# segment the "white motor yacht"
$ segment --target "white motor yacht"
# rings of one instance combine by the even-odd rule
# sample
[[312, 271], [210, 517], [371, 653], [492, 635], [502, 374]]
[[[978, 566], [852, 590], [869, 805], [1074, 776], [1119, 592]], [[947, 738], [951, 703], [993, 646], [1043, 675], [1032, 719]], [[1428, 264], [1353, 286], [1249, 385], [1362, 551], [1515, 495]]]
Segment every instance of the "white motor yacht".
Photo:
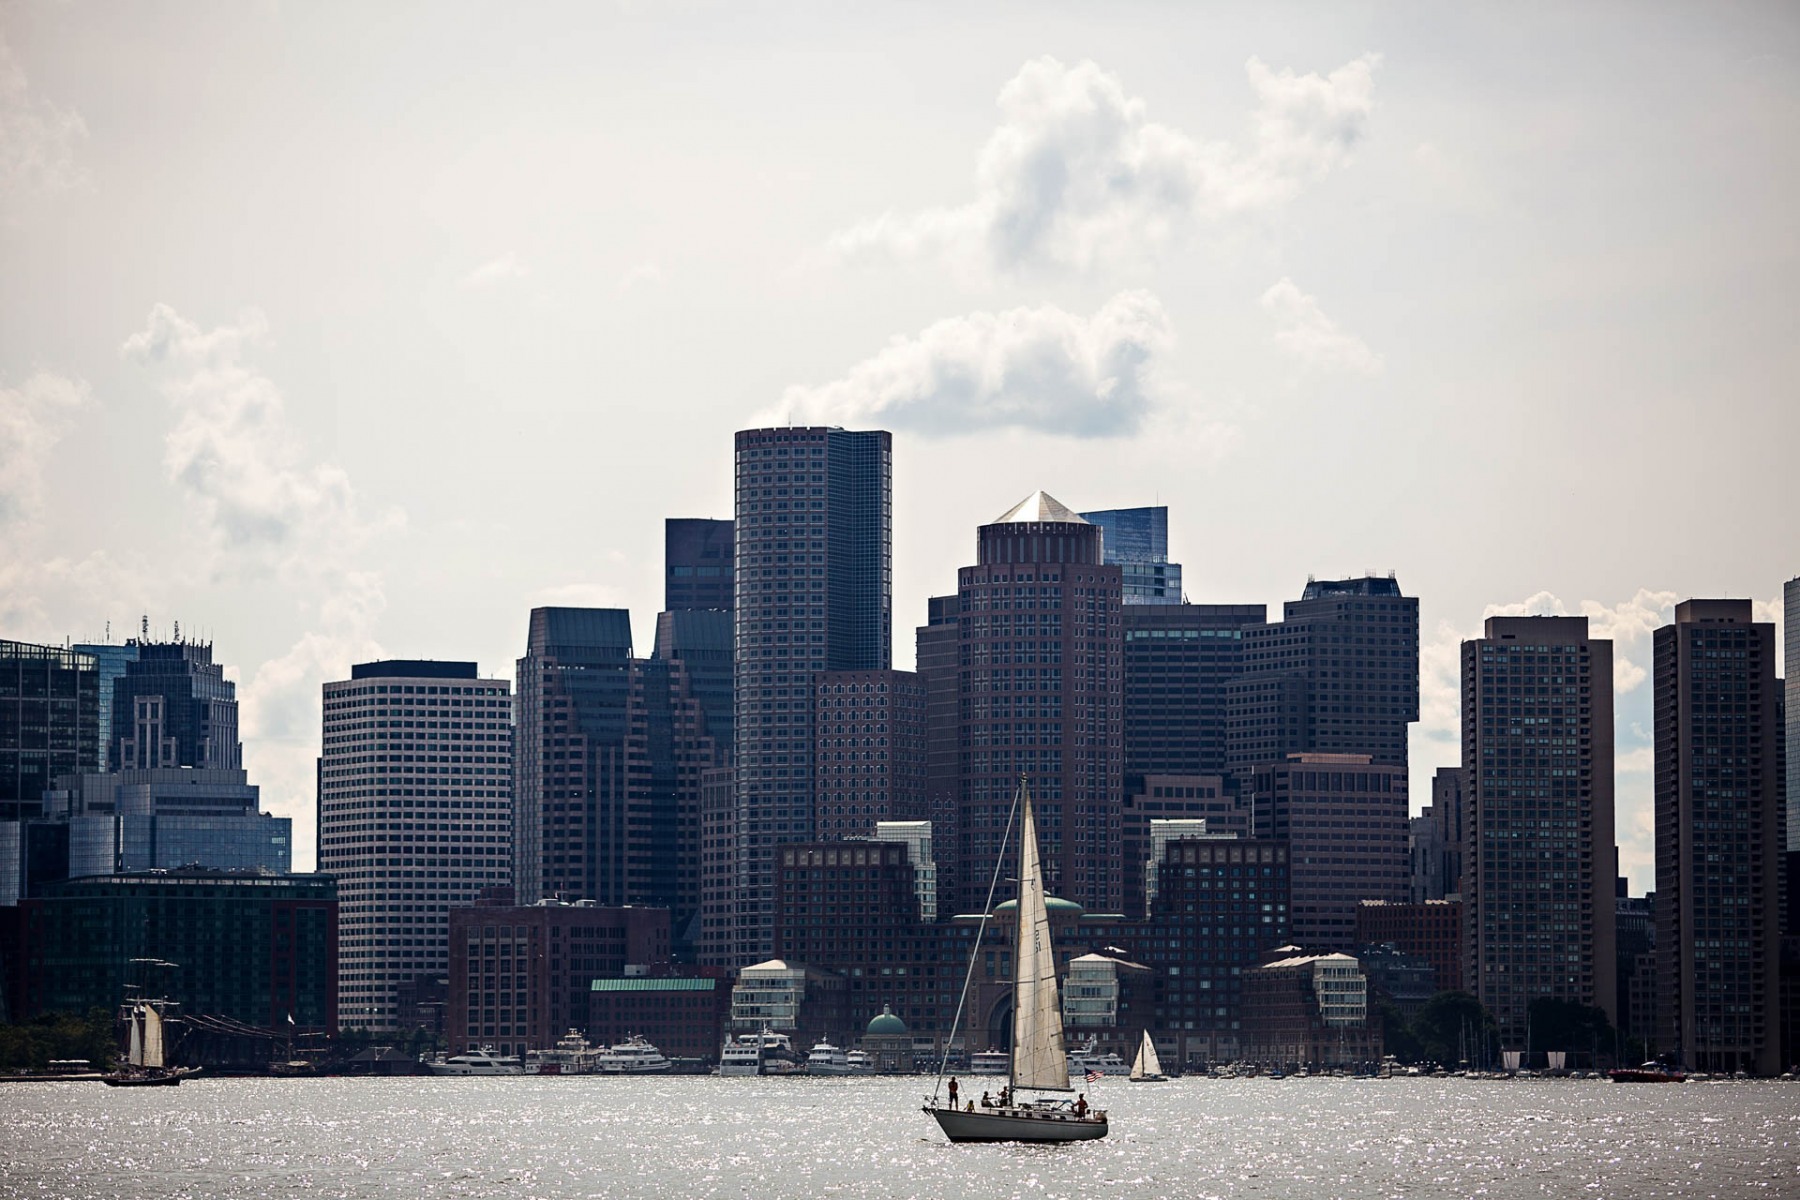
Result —
[[848, 1055], [844, 1050], [830, 1043], [828, 1039], [823, 1039], [813, 1046], [805, 1063], [805, 1073], [812, 1075], [843, 1075], [851, 1073]]
[[847, 1052], [846, 1059], [850, 1074], [865, 1074], [874, 1073], [876, 1069], [876, 1063], [873, 1057], [865, 1051], [858, 1049]]
[[798, 1070], [800, 1065], [788, 1036], [765, 1029], [758, 1033], [740, 1034], [736, 1040], [728, 1043], [722, 1049], [719, 1070], [720, 1076], [784, 1074]]
[[1070, 1052], [1068, 1056], [1068, 1070], [1071, 1077], [1082, 1076], [1091, 1071], [1104, 1076], [1130, 1076], [1131, 1066], [1114, 1051], [1103, 1052], [1098, 1051], [1096, 1039], [1091, 1038], [1084, 1047]]
[[973, 1075], [1008, 1075], [1011, 1068], [1011, 1057], [1009, 1052], [990, 1050], [975, 1053], [971, 1058], [969, 1073]]
[[431, 1074], [442, 1076], [476, 1076], [521, 1075], [526, 1072], [522, 1062], [517, 1056], [503, 1056], [495, 1053], [492, 1047], [484, 1047], [425, 1064]]
[[528, 1052], [526, 1056], [527, 1070], [546, 1075], [568, 1075], [592, 1073], [595, 1069], [594, 1062], [599, 1051], [588, 1042], [578, 1029], [570, 1029], [551, 1049]]
[[640, 1035], [631, 1034], [625, 1042], [615, 1044], [595, 1056], [595, 1072], [603, 1074], [633, 1074], [667, 1072], [671, 1067], [670, 1061], [652, 1044]]

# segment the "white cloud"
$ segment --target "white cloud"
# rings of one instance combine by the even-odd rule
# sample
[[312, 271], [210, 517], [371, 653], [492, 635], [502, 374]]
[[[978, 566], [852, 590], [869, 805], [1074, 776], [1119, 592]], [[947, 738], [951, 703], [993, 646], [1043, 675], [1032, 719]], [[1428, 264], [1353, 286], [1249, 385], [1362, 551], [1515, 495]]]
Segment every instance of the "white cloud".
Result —
[[514, 252], [508, 252], [477, 267], [460, 281], [459, 286], [465, 289], [478, 289], [492, 286], [511, 280], [525, 277], [529, 271]]
[[1594, 601], [1583, 601], [1573, 612], [1553, 593], [1540, 592], [1520, 603], [1488, 606], [1484, 615], [1577, 615], [1588, 617], [1590, 637], [1613, 641], [1615, 694], [1622, 695], [1635, 691], [1649, 676], [1646, 668], [1655, 629], [1672, 622], [1678, 595], [1671, 591], [1654, 591], [1640, 588], [1632, 598], [1610, 606]]
[[621, 277], [618, 288], [621, 293], [642, 287], [653, 287], [662, 283], [665, 275], [659, 265], [654, 262], [644, 262], [634, 266]]
[[87, 136], [86, 125], [79, 114], [32, 95], [28, 79], [0, 31], [0, 195], [25, 190], [57, 191], [76, 185], [82, 177], [75, 159], [75, 145]]
[[351, 480], [339, 467], [312, 461], [287, 419], [285, 400], [276, 384], [246, 361], [248, 352], [268, 338], [267, 321], [253, 310], [234, 323], [206, 331], [161, 303], [151, 311], [145, 327], [121, 347], [129, 358], [160, 370], [159, 388], [175, 417], [164, 443], [164, 471], [195, 512], [216, 572], [275, 579], [295, 598], [307, 630], [286, 651], [248, 671], [240, 693], [247, 767], [271, 810], [294, 818], [296, 845], [311, 845], [313, 772], [320, 728], [320, 684], [343, 676], [352, 663], [381, 655], [374, 631], [385, 601], [381, 574], [359, 567], [358, 556], [374, 536], [404, 524], [397, 511], [371, 520], [360, 514]]
[[1322, 311], [1316, 298], [1302, 291], [1288, 278], [1284, 277], [1261, 296], [1260, 305], [1277, 321], [1277, 330], [1273, 336], [1274, 343], [1308, 368], [1345, 371], [1366, 375], [1379, 374], [1383, 368], [1383, 359], [1358, 338], [1344, 331]]
[[841, 379], [814, 387], [793, 386], [784, 394], [777, 420], [879, 425], [943, 437], [1010, 426], [1077, 437], [1128, 435], [1137, 431], [1155, 405], [1154, 360], [1174, 343], [1168, 319], [1157, 299], [1144, 291], [1118, 293], [1089, 318], [1048, 305], [997, 312], [977, 312], [936, 322], [916, 335], [894, 338], [879, 353], [853, 366]]
[[1145, 101], [1128, 93], [1119, 78], [1087, 60], [1071, 68], [1050, 56], [1027, 62], [998, 95], [1001, 118], [978, 159], [975, 198], [962, 205], [903, 215], [887, 214], [835, 234], [829, 245], [843, 258], [879, 253], [906, 259], [944, 257], [963, 270], [990, 268], [1003, 273], [1041, 267], [1087, 269], [1106, 263], [1145, 261], [1176, 241], [1192, 222], [1281, 205], [1346, 160], [1365, 134], [1373, 105], [1373, 74], [1379, 56], [1364, 55], [1325, 75], [1273, 71], [1253, 57], [1245, 67], [1258, 101], [1247, 146], [1198, 142], [1175, 128], [1148, 121]]
[[52, 450], [68, 431], [76, 414], [90, 402], [86, 383], [41, 370], [16, 388], [0, 387], [0, 530], [35, 521], [42, 511], [44, 471]]

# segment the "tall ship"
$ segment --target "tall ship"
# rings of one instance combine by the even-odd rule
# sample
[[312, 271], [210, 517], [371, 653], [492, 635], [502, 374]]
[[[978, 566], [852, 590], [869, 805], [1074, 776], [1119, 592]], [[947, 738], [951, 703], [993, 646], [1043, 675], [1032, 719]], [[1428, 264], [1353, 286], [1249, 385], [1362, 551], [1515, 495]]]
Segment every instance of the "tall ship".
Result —
[[[1074, 1102], [1044, 1093], [1071, 1094], [1059, 994], [1033, 808], [1026, 780], [1021, 777], [1013, 808], [1022, 811], [1018, 857], [1019, 893], [1014, 961], [1012, 1042], [1009, 1085], [1002, 1090], [1000, 1104], [978, 1108], [972, 1100], [962, 1109], [939, 1104], [935, 1093], [923, 1107], [952, 1142], [1065, 1142], [1103, 1138], [1110, 1131], [1106, 1112], [1088, 1108], [1084, 1097]], [[1011, 815], [996, 866], [983, 919], [974, 944], [958, 1013], [960, 1019], [981, 949], [981, 935], [992, 911], [1012, 824]]]
[[172, 1067], [166, 1061], [166, 1024], [164, 1012], [168, 1005], [167, 1001], [138, 999], [127, 1004], [123, 1015], [128, 1027], [126, 1061], [115, 1071], [101, 1077], [103, 1082], [113, 1087], [177, 1086], [184, 1076], [195, 1073], [192, 1069]]

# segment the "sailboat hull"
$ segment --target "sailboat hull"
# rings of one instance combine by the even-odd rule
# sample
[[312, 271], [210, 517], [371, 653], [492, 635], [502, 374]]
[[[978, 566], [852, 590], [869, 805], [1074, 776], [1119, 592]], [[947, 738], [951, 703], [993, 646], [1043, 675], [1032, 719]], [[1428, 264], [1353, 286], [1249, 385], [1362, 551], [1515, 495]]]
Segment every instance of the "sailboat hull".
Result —
[[987, 1143], [1010, 1142], [1056, 1143], [1090, 1140], [1106, 1137], [1110, 1128], [1104, 1114], [1092, 1113], [1083, 1119], [1071, 1113], [1044, 1109], [1020, 1109], [961, 1111], [926, 1106], [924, 1111], [935, 1117], [946, 1136], [954, 1143]]

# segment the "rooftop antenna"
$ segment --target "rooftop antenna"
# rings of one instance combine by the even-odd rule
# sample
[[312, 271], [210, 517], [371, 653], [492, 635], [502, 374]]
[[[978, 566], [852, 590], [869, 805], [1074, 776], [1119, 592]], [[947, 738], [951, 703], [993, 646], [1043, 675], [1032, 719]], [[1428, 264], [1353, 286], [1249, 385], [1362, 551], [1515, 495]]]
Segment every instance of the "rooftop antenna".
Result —
[[141, 631], [141, 637], [147, 642], [149, 639], [149, 629], [147, 612], [142, 616]]
[[110, 645], [110, 618], [105, 623], [105, 630], [104, 639], [105, 643]]
[[181, 640], [179, 620], [178, 619], [173, 622], [173, 628], [172, 641], [179, 643]]

